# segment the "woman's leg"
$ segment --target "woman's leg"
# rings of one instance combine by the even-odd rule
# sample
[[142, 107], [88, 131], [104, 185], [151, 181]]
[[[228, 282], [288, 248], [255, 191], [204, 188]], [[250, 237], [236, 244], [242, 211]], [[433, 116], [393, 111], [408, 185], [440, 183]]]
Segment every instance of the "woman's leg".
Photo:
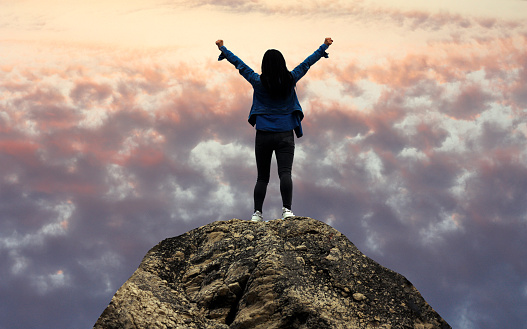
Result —
[[267, 187], [270, 177], [270, 171], [273, 148], [272, 145], [272, 134], [257, 131], [255, 141], [255, 153], [257, 168], [257, 181], [254, 190], [254, 210], [262, 212], [263, 204], [266, 194]]
[[295, 147], [293, 131], [282, 133], [279, 143], [275, 151], [278, 169], [278, 173], [280, 180], [280, 189], [283, 205], [284, 208], [291, 209], [292, 203], [293, 186], [292, 177], [292, 168], [294, 156], [294, 151]]

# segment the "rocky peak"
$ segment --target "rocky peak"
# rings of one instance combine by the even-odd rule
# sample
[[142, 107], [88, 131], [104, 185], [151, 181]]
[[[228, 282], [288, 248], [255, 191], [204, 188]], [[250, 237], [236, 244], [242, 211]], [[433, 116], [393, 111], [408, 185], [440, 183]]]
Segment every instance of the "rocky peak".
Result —
[[215, 222], [161, 242], [148, 252], [137, 270], [117, 292], [93, 328], [293, 328], [411, 328], [416, 329], [451, 328], [432, 308], [409, 281], [401, 275], [380, 265], [360, 252], [345, 236], [325, 223], [306, 217], [295, 217], [287, 220], [276, 220], [260, 223], [236, 219]]

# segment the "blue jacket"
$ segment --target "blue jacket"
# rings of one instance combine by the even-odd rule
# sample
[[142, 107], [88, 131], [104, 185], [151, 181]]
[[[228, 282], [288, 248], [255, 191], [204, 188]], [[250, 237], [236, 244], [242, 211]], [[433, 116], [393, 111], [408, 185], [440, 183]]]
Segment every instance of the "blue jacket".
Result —
[[[224, 45], [220, 49], [222, 52], [218, 60], [226, 58], [253, 87], [254, 91], [253, 96], [253, 100], [248, 120], [250, 124], [254, 126], [256, 122], [256, 115], [263, 114], [291, 114], [293, 113], [299, 117], [300, 122], [303, 118], [303, 113], [294, 88], [292, 93], [285, 99], [278, 100], [272, 99], [261, 82], [260, 75], [256, 73], [239, 58], [230, 51]], [[313, 54], [308, 57], [291, 72], [295, 84], [306, 74], [310, 67], [322, 57], [328, 58], [326, 51], [329, 45], [322, 44]], [[301, 137], [302, 133], [301, 126], [294, 130], [298, 138]]]

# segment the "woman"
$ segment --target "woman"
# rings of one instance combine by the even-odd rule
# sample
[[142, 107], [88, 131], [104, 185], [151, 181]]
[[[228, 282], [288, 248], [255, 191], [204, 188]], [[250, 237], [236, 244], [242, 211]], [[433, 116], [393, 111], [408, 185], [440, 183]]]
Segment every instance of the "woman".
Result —
[[301, 124], [303, 113], [295, 91], [295, 85], [321, 57], [329, 57], [325, 51], [334, 41], [330, 38], [325, 38], [324, 43], [319, 48], [292, 71], [288, 71], [283, 55], [278, 50], [270, 49], [265, 53], [262, 62], [262, 75], [256, 73], [240, 59], [225, 47], [222, 40], [217, 40], [216, 44], [221, 52], [219, 60], [226, 58], [254, 88], [253, 101], [248, 121], [256, 128], [255, 151], [258, 175], [254, 191], [254, 213], [251, 220], [259, 222], [263, 220], [263, 205], [270, 176], [271, 157], [274, 150], [276, 157], [280, 182], [280, 190], [283, 204], [282, 211], [282, 219], [295, 216], [291, 210], [293, 185], [291, 175], [295, 147], [293, 131], [299, 139], [303, 134]]

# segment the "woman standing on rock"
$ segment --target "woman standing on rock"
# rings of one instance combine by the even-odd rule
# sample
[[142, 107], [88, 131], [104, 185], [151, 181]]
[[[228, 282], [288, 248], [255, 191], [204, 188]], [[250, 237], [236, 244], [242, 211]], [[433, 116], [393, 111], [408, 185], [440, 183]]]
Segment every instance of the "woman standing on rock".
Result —
[[295, 91], [296, 83], [306, 74], [310, 67], [322, 57], [329, 57], [325, 51], [334, 41], [330, 38], [325, 38], [324, 43], [292, 71], [287, 69], [284, 57], [278, 50], [270, 49], [264, 55], [261, 67], [262, 75], [257, 74], [239, 58], [225, 47], [222, 40], [217, 40], [216, 44], [221, 52], [219, 60], [226, 58], [254, 88], [253, 101], [248, 121], [256, 128], [255, 151], [258, 175], [254, 191], [254, 213], [251, 220], [259, 222], [263, 220], [262, 210], [270, 175], [271, 160], [273, 151], [276, 157], [280, 182], [280, 190], [283, 204], [282, 211], [282, 219], [295, 216], [291, 210], [293, 185], [291, 175], [295, 147], [293, 131], [299, 139], [303, 134], [301, 124], [304, 115]]

